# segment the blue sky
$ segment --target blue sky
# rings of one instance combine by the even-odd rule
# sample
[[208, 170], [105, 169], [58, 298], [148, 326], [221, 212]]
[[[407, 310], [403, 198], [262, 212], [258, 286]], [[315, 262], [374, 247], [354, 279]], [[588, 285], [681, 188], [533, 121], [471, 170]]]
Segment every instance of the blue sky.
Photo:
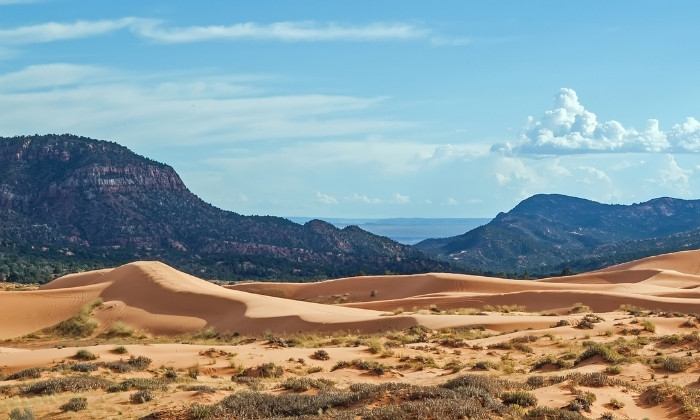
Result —
[[40, 1], [0, 0], [0, 135], [69, 133], [118, 142], [145, 156], [174, 166], [192, 192], [215, 205], [244, 214], [333, 217], [491, 217], [535, 193], [562, 193], [609, 203], [634, 203], [660, 196], [700, 199], [700, 57], [698, 53], [700, 3], [693, 1], [440, 1], [130, 1]]

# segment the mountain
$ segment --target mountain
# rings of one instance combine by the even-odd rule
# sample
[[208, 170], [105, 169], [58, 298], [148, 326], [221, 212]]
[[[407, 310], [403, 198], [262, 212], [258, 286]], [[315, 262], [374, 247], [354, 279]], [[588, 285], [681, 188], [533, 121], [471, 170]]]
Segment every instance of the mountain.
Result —
[[700, 200], [684, 200], [669, 198], [659, 198], [643, 203], [628, 205], [610, 205], [568, 196], [552, 194], [548, 195], [535, 195], [523, 201], [507, 213], [500, 213], [490, 223], [455, 237], [422, 241], [416, 246], [444, 259], [455, 261], [476, 271], [483, 271], [548, 275], [567, 268], [579, 271], [594, 269], [640, 257], [691, 248], [700, 248]]
[[137, 259], [157, 259], [205, 278], [236, 279], [246, 278], [269, 279], [305, 279], [383, 272], [411, 273], [446, 269], [447, 265], [431, 258], [424, 252], [366, 232], [354, 226], [338, 229], [323, 221], [312, 220], [302, 226], [282, 218], [266, 216], [246, 216], [219, 209], [205, 202], [189, 191], [172, 167], [138, 155], [115, 143], [68, 135], [47, 135], [0, 138], [0, 275], [8, 276], [28, 273], [10, 257], [30, 258], [31, 270], [43, 264], [43, 270], [56, 274], [56, 260], [66, 264], [76, 261], [88, 268], [127, 262]]

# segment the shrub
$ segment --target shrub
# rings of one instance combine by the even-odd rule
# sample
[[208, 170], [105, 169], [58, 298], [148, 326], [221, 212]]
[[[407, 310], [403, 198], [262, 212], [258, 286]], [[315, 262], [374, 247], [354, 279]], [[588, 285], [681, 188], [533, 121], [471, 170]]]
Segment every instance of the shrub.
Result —
[[20, 371], [19, 371], [6, 377], [5, 380], [18, 380], [33, 379], [37, 379], [41, 377], [41, 373], [46, 369], [39, 367], [33, 367]]
[[501, 399], [505, 405], [511, 405], [515, 404], [524, 407], [537, 406], [537, 398], [532, 394], [528, 392], [524, 391], [515, 391], [513, 392], [506, 392], [501, 395]]
[[614, 366], [610, 366], [606, 367], [605, 372], [605, 373], [609, 374], [614, 375], [620, 374], [622, 371], [622, 366], [620, 365], [612, 365]]
[[692, 359], [685, 357], [668, 356], [670, 357], [665, 358], [663, 362], [663, 368], [670, 372], [682, 372], [688, 369], [692, 362]]
[[86, 409], [88, 404], [86, 398], [82, 397], [74, 397], [64, 404], [60, 406], [61, 411], [72, 411], [76, 412]]
[[77, 351], [77, 352], [74, 356], [75, 359], [82, 360], [93, 360], [97, 359], [97, 355], [96, 355], [89, 351], [85, 349], [81, 349]]
[[155, 397], [155, 393], [152, 391], [147, 389], [143, 389], [138, 391], [130, 396], [130, 400], [132, 403], [141, 404], [153, 400]]
[[610, 406], [615, 409], [620, 409], [624, 407], [625, 405], [624, 403], [614, 398], [613, 397], [610, 401]]
[[70, 377], [54, 378], [38, 382], [22, 388], [20, 392], [24, 394], [30, 393], [37, 394], [50, 395], [67, 391], [78, 392], [96, 389], [100, 388], [104, 389], [114, 384], [110, 380], [89, 376], [76, 376]]
[[296, 392], [303, 392], [313, 388], [316, 389], [325, 389], [331, 387], [334, 383], [333, 381], [325, 379], [321, 379], [303, 378], [293, 377], [295, 378], [289, 378], [282, 383], [281, 386], [282, 388]]
[[32, 410], [28, 407], [24, 407], [23, 410], [16, 408], [11, 411], [9, 415], [9, 420], [34, 420], [35, 418]]
[[639, 322], [643, 329], [645, 331], [653, 333], [656, 331], [656, 326], [653, 321], [650, 320], [646, 318], [643, 318], [639, 320]]
[[330, 355], [327, 351], [323, 349], [320, 349], [313, 353], [311, 357], [318, 360], [328, 360], [330, 359]]
[[128, 353], [128, 349], [124, 346], [119, 346], [112, 349], [112, 353], [113, 352], [117, 354], [124, 354]]
[[106, 331], [105, 335], [109, 337], [129, 337], [133, 335], [134, 329], [127, 325], [118, 321], [110, 325], [109, 329]]

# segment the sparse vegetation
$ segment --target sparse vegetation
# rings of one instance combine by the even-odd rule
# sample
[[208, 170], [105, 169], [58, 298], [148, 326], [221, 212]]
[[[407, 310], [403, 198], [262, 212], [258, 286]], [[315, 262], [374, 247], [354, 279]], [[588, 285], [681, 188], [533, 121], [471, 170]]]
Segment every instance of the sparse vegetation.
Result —
[[88, 401], [87, 403], [87, 398], [83, 397], [74, 397], [64, 404], [60, 406], [61, 411], [71, 411], [75, 412], [80, 411], [87, 409]]

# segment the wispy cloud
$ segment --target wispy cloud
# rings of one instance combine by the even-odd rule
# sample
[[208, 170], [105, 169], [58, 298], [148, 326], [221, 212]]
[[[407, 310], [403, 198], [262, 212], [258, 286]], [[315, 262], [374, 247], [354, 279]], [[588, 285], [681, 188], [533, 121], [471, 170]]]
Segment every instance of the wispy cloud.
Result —
[[519, 142], [514, 145], [508, 143], [494, 145], [492, 150], [516, 154], [555, 155], [590, 153], [633, 152], [668, 152], [693, 153], [700, 152], [700, 122], [689, 116], [684, 123], [674, 125], [671, 130], [665, 131], [661, 130], [659, 121], [655, 119], [648, 119], [644, 130], [637, 130], [631, 127], [625, 127], [617, 121], [598, 122], [595, 114], [584, 107], [573, 89], [562, 88], [555, 97], [555, 108], [547, 111], [539, 120], [529, 117], [528, 122], [519, 138]]
[[17, 45], [52, 42], [73, 39], [85, 38], [104, 34], [124, 29], [129, 28], [136, 32], [139, 32], [156, 24], [154, 20], [129, 17], [113, 20], [105, 20], [89, 21], [81, 20], [71, 23], [50, 22], [35, 25], [25, 26], [9, 29], [0, 29], [0, 44], [9, 45]]
[[393, 22], [378, 22], [361, 25], [306, 21], [296, 22], [292, 21], [263, 24], [255, 22], [238, 23], [227, 25], [168, 27], [161, 20], [135, 17], [125, 17], [120, 19], [91, 21], [81, 20], [70, 23], [52, 22], [0, 30], [0, 44], [9, 45], [18, 45], [50, 42], [91, 37], [122, 30], [128, 30], [138, 37], [161, 43], [188, 43], [218, 40], [238, 41], [249, 40], [262, 40], [292, 42], [351, 41], [381, 41], [422, 39], [430, 37], [431, 31], [409, 23]]
[[68, 132], [136, 142], [140, 139], [149, 143], [189, 144], [195, 139], [200, 142], [221, 143], [295, 138], [308, 140], [331, 137], [386, 132], [411, 127], [410, 123], [372, 115], [387, 99], [379, 97], [369, 98], [350, 96], [301, 93], [286, 95], [272, 93], [243, 78], [219, 76], [215, 77], [190, 77], [162, 74], [152, 80], [146, 75], [135, 76], [106, 68], [57, 63], [27, 67], [17, 72], [0, 75], [0, 135], [8, 135], [39, 132]]
[[184, 43], [214, 40], [272, 40], [290, 42], [337, 41], [359, 41], [402, 40], [424, 38], [430, 34], [429, 30], [405, 23], [386, 23], [382, 22], [365, 25], [351, 25], [332, 23], [321, 23], [312, 21], [298, 22], [289, 22], [265, 24], [250, 22], [219, 26], [196, 26], [168, 28], [156, 23], [136, 26], [135, 31], [138, 35], [155, 41], [167, 43]]

